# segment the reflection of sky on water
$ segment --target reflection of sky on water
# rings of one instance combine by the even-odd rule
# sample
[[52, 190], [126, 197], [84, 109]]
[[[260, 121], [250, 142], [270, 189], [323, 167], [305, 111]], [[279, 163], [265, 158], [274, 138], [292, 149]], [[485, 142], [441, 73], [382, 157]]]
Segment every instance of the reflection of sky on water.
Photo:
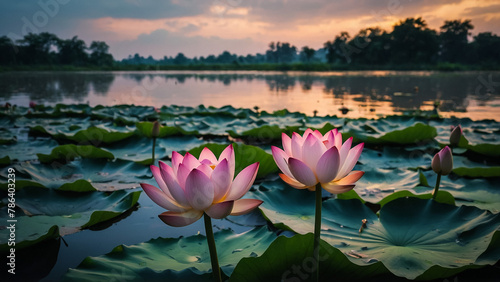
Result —
[[[50, 104], [61, 103], [88, 103], [92, 105], [105, 105], [128, 104], [158, 106], [171, 104], [189, 106], [205, 105], [218, 107], [226, 105], [249, 108], [256, 106], [263, 110], [272, 111], [285, 108], [310, 114], [317, 110], [319, 115], [336, 115], [354, 118], [361, 117], [373, 118], [382, 115], [396, 114], [410, 110], [433, 110], [434, 101], [439, 100], [441, 113], [446, 116], [452, 115], [474, 119], [497, 118], [494, 111], [500, 104], [500, 74], [484, 72], [451, 73], [374, 71], [311, 73], [299, 72], [289, 72], [285, 74], [278, 72], [185, 72], [24, 72], [0, 74], [0, 102], [9, 102], [20, 105], [27, 105], [31, 99], [38, 103]], [[349, 109], [346, 115], [342, 113], [341, 108]]]

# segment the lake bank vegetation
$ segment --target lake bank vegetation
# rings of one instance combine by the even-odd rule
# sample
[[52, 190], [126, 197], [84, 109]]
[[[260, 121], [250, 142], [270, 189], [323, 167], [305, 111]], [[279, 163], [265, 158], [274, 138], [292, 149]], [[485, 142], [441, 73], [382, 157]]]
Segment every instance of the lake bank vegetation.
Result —
[[29, 33], [21, 39], [14, 41], [6, 36], [0, 37], [0, 71], [55, 70], [68, 71], [93, 70], [234, 70], [285, 71], [323, 71], [346, 70], [429, 70], [450, 71], [473, 70], [500, 70], [500, 36], [487, 31], [472, 35], [473, 26], [470, 20], [457, 20], [445, 21], [439, 30], [430, 29], [423, 18], [407, 18], [394, 25], [392, 32], [376, 27], [370, 27], [360, 30], [354, 37], [345, 32], [341, 32], [332, 39], [325, 42], [322, 48], [315, 49], [308, 46], [299, 48], [287, 42], [271, 42], [264, 53], [241, 55], [224, 51], [218, 55], [188, 57], [182, 53], [157, 59], [150, 56], [145, 57], [137, 53], [121, 60], [116, 60], [109, 51], [108, 43], [101, 41], [92, 41], [89, 46], [76, 36], [70, 39], [60, 39], [56, 35], [46, 32], [38, 34]]

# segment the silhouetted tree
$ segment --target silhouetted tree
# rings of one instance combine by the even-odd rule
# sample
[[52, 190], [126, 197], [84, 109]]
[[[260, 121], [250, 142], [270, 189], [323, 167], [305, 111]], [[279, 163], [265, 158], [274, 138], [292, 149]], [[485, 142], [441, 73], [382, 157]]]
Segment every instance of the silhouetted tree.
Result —
[[178, 53], [174, 59], [173, 63], [177, 65], [183, 65], [188, 63], [188, 58], [182, 53]]
[[217, 63], [225, 64], [229, 64], [233, 63], [237, 61], [237, 56], [227, 51], [225, 51], [217, 57]]
[[22, 62], [26, 64], [51, 64], [55, 62], [55, 53], [51, 51], [53, 50], [60, 40], [56, 35], [46, 32], [38, 34], [30, 33], [26, 35], [21, 39], [17, 41], [20, 46], [20, 57], [22, 58]]
[[301, 55], [301, 61], [304, 62], [310, 62], [312, 58], [313, 58], [316, 51], [314, 49], [307, 47], [309, 46], [305, 46], [302, 48]]
[[88, 55], [86, 52], [86, 45], [84, 41], [80, 39], [75, 35], [72, 39], [64, 40], [59, 40], [57, 44], [59, 49], [59, 58], [61, 64], [70, 65], [78, 65], [78, 66], [86, 64], [88, 61]]
[[113, 64], [114, 60], [112, 55], [108, 53], [109, 47], [105, 42], [101, 41], [93, 41], [90, 46], [89, 49], [91, 51], [90, 58], [90, 62], [93, 64], [100, 66], [110, 66]]
[[19, 52], [19, 49], [11, 39], [6, 36], [2, 36], [1, 38], [0, 36], [0, 65], [13, 65], [17, 63], [16, 56], [16, 52]]
[[391, 34], [392, 43], [391, 44], [391, 53], [393, 62], [399, 64], [411, 64], [430, 63], [436, 60], [439, 48], [439, 44], [437, 35], [435, 31], [428, 28], [426, 22], [420, 17], [418, 18], [409, 18], [396, 24]]
[[440, 27], [441, 31], [440, 33], [441, 45], [441, 54], [443, 61], [454, 63], [459, 62], [465, 62], [467, 57], [468, 49], [468, 37], [473, 27], [470, 20], [454, 20], [452, 21], [445, 21], [444, 25]]
[[494, 65], [498, 65], [500, 62], [500, 37], [490, 32], [483, 32], [474, 37], [474, 42], [471, 44], [475, 54], [474, 63], [484, 63]]
[[348, 51], [347, 42], [350, 37], [348, 33], [344, 31], [337, 35], [333, 41], [328, 41], [324, 43], [324, 47], [326, 51], [326, 56], [327, 62], [332, 64], [334, 63], [350, 61], [347, 58]]

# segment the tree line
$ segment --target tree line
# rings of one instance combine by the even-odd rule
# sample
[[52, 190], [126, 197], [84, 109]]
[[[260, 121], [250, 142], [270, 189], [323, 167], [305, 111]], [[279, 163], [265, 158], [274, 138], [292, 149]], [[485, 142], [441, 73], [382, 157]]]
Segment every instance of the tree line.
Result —
[[75, 37], [63, 41], [51, 33], [29, 34], [14, 43], [7, 36], [0, 37], [0, 65], [44, 65], [57, 64], [82, 66], [89, 65], [102, 66], [151, 65], [169, 66], [212, 65], [285, 64], [300, 62], [304, 64], [325, 63], [332, 65], [344, 65], [349, 64], [363, 66], [433, 65], [443, 63], [497, 67], [500, 63], [500, 37], [490, 32], [482, 32], [472, 37], [471, 32], [474, 27], [469, 19], [445, 21], [438, 31], [429, 28], [425, 20], [419, 17], [402, 20], [393, 26], [392, 32], [376, 27], [364, 28], [352, 37], [345, 31], [341, 32], [332, 39], [324, 43], [322, 48], [316, 50], [307, 46], [300, 49], [287, 42], [271, 42], [265, 53], [249, 54], [245, 56], [235, 54], [225, 51], [218, 55], [212, 55], [189, 58], [179, 52], [175, 57], [167, 56], [156, 60], [152, 56], [144, 57], [137, 53], [119, 61], [114, 61], [107, 44], [101, 41], [93, 41], [88, 48], [84, 41]]
[[0, 65], [12, 66], [15, 65], [62, 65], [85, 66], [112, 66], [115, 62], [114, 58], [109, 52], [109, 47], [104, 41], [92, 41], [89, 47], [85, 42], [76, 36], [70, 39], [61, 39], [51, 33], [43, 32], [38, 34], [30, 33], [26, 35], [21, 39], [14, 42], [6, 36], [0, 37]]

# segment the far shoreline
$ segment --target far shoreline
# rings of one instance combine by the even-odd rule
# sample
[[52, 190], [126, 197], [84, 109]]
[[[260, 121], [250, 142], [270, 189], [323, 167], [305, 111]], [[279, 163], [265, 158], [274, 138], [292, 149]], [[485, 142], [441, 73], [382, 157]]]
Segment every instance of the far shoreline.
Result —
[[62, 71], [66, 72], [89, 71], [272, 71], [283, 72], [292, 71], [315, 72], [352, 71], [427, 71], [450, 72], [485, 71], [500, 71], [500, 65], [466, 65], [460, 64], [442, 63], [431, 65], [365, 65], [343, 64], [309, 63], [271, 64], [264, 63], [260, 64], [219, 64], [209, 65], [199, 64], [195, 65], [191, 64], [187, 65], [122, 65], [118, 64], [111, 66], [99, 66], [45, 65], [0, 66], [0, 72], [47, 71]]

